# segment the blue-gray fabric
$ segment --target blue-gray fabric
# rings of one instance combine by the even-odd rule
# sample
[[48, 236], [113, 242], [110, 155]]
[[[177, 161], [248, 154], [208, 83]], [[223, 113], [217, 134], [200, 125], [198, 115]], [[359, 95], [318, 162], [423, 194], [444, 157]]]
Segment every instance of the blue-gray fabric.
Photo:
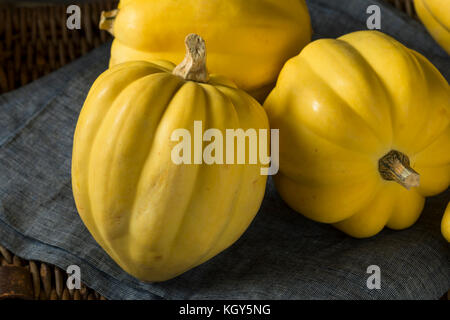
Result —
[[[310, 221], [288, 208], [280, 198], [270, 179], [261, 209], [248, 230], [234, 245], [208, 262], [170, 281], [155, 284], [141, 282], [122, 271], [95, 242], [78, 216], [72, 195], [70, 174], [72, 139], [78, 115], [90, 87], [97, 76], [107, 68], [110, 44], [107, 44], [65, 67], [16, 91], [0, 96], [0, 243], [21, 257], [48, 262], [63, 268], [74, 264], [81, 267], [82, 281], [106, 297], [112, 299], [435, 299], [441, 297], [450, 287], [450, 270], [449, 247], [440, 234], [440, 220], [450, 196], [449, 190], [439, 196], [427, 200], [425, 209], [419, 221], [412, 227], [403, 231], [386, 230], [371, 239], [357, 240], [349, 237], [330, 226]], [[315, 38], [339, 36], [348, 32], [366, 29], [367, 7], [371, 4], [378, 4], [382, 9], [382, 30], [428, 57], [449, 80], [450, 73], [450, 58], [437, 45], [420, 24], [381, 1], [351, 0], [309, 0], [308, 5], [312, 16]], [[381, 290], [369, 290], [366, 285], [369, 265], [378, 265], [381, 269]]]

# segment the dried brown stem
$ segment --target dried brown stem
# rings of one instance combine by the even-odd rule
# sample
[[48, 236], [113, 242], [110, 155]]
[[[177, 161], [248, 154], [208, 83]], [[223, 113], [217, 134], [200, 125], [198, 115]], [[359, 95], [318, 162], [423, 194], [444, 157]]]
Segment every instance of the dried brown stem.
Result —
[[198, 35], [194, 34], [190, 34], [185, 38], [186, 51], [186, 55], [184, 60], [173, 70], [173, 74], [178, 76], [186, 80], [191, 80], [193, 81], [206, 83], [209, 78], [206, 65], [206, 48], [205, 41]]
[[420, 184], [420, 176], [415, 170], [410, 167], [410, 161], [408, 157], [404, 154], [398, 151], [392, 150], [387, 154], [379, 160], [379, 171], [381, 176], [386, 180], [391, 181], [395, 181], [404, 187], [409, 190], [413, 187], [418, 187]]

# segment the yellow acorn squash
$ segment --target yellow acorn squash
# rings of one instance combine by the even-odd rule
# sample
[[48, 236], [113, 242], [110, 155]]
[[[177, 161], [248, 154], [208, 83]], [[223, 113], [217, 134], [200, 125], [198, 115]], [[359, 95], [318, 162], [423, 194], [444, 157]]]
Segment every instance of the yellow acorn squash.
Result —
[[[204, 63], [204, 42], [194, 34], [187, 38], [188, 56], [176, 69], [171, 62], [127, 62], [113, 67], [101, 75], [92, 86], [79, 117], [74, 138], [72, 165], [72, 181], [74, 197], [80, 216], [95, 239], [122, 268], [139, 279], [150, 281], [163, 281], [176, 276], [208, 260], [235, 242], [247, 228], [259, 209], [265, 191], [266, 179], [260, 172], [261, 163], [251, 164], [175, 164], [171, 155], [178, 142], [172, 140], [175, 129], [185, 129], [194, 136], [194, 121], [202, 121], [204, 131], [211, 127], [220, 130], [239, 128], [270, 129], [264, 109], [253, 98], [224, 78], [207, 74]], [[199, 154], [193, 147], [192, 154]]]
[[417, 13], [419, 17], [429, 32], [438, 43], [445, 49], [448, 54], [450, 54], [450, 0], [415, 0], [414, 2]]
[[129, 60], [140, 60], [153, 61], [157, 59], [172, 61], [181, 61], [184, 55], [183, 38], [188, 33], [199, 33], [208, 44], [208, 69], [213, 73], [220, 74], [235, 82], [238, 87], [248, 92], [262, 102], [272, 88], [283, 65], [288, 59], [298, 54], [311, 39], [312, 32], [308, 10], [304, 0], [230, 0], [222, 1], [200, 0], [129, 0], [120, 2], [118, 10], [103, 13], [100, 27], [110, 31], [115, 37], [111, 51], [110, 66]]
[[280, 170], [275, 180], [278, 191], [287, 203], [295, 210], [316, 221], [332, 224], [348, 234], [358, 238], [374, 236], [386, 226], [393, 229], [404, 229], [414, 224], [423, 209], [425, 197], [435, 195], [448, 188], [450, 181], [450, 91], [448, 83], [435, 67], [423, 56], [384, 34], [376, 31], [361, 31], [345, 35], [337, 39], [322, 39], [311, 43], [296, 57], [287, 62], [282, 71], [276, 86], [265, 102], [265, 106], [272, 129], [280, 129]]

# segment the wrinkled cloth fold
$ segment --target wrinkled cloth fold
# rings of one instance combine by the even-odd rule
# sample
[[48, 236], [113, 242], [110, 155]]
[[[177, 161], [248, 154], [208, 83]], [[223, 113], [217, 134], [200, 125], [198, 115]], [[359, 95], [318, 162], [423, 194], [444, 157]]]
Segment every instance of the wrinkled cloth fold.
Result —
[[[449, 190], [438, 196], [428, 199], [422, 216], [414, 226], [404, 231], [385, 230], [373, 238], [361, 240], [351, 238], [330, 226], [313, 222], [292, 211], [279, 197], [270, 178], [261, 210], [247, 231], [233, 246], [206, 263], [172, 280], [162, 283], [147, 283], [139, 281], [121, 270], [98, 245], [89, 233], [78, 216], [72, 195], [70, 171], [73, 133], [80, 110], [92, 83], [107, 68], [110, 44], [106, 44], [61, 69], [18, 90], [0, 96], [0, 243], [23, 258], [44, 261], [65, 269], [70, 265], [80, 265], [82, 281], [109, 299], [435, 299], [441, 297], [450, 287], [450, 262], [449, 247], [440, 234], [440, 220], [450, 196]], [[351, 0], [308, 0], [316, 38], [337, 37], [349, 32], [366, 29], [367, 7], [374, 3], [381, 7], [382, 31], [393, 36], [406, 45], [420, 52], [433, 62], [448, 80], [450, 75], [450, 59], [428, 34], [421, 24], [381, 1]], [[381, 290], [370, 290], [367, 286], [367, 267], [377, 265], [381, 270]]]

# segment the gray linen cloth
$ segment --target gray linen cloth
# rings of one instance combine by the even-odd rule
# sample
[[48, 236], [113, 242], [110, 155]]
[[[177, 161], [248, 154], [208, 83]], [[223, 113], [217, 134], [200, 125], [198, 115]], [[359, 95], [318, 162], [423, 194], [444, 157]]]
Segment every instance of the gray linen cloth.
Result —
[[[288, 208], [278, 195], [270, 179], [263, 204], [258, 215], [247, 231], [236, 244], [208, 262], [170, 281], [154, 284], [141, 282], [122, 271], [95, 242], [78, 216], [72, 195], [70, 170], [73, 133], [79, 112], [90, 86], [99, 74], [107, 68], [109, 43], [57, 71], [18, 90], [0, 96], [0, 242], [22, 258], [40, 260], [54, 264], [64, 269], [73, 264], [81, 267], [82, 281], [106, 297], [112, 299], [435, 299], [441, 297], [450, 287], [450, 270], [449, 247], [440, 234], [440, 220], [450, 196], [449, 190], [439, 196], [427, 200], [426, 207], [419, 221], [410, 229], [398, 232], [386, 230], [372, 239], [359, 240], [353, 239], [329, 226], [310, 221]], [[366, 29], [367, 7], [377, 3], [382, 9], [382, 30], [425, 55], [437, 66], [448, 80], [450, 75], [450, 61], [445, 52], [437, 45], [420, 24], [381, 1], [351, 0], [312, 0], [307, 2], [312, 16], [315, 38], [339, 36], [348, 32]], [[381, 269], [381, 290], [369, 290], [366, 285], [369, 265], [378, 265]]]

